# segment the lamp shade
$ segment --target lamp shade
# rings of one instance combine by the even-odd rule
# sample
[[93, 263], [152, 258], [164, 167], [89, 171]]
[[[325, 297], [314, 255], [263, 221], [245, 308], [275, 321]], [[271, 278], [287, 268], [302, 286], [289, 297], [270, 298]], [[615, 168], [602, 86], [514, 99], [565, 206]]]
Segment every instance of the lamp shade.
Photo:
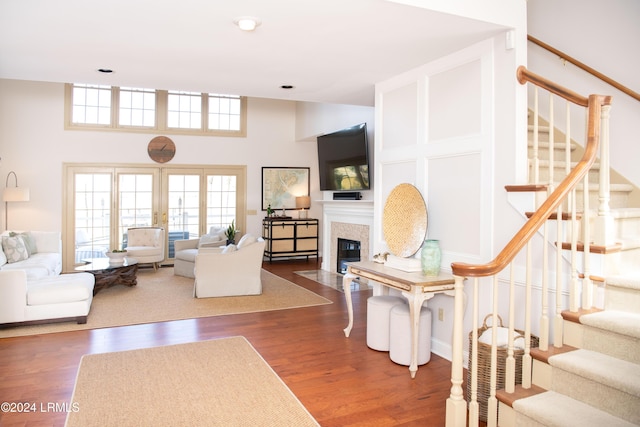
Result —
[[29, 201], [30, 197], [30, 193], [28, 188], [12, 187], [5, 187], [3, 194], [3, 201], [8, 202]]
[[310, 206], [310, 197], [308, 196], [298, 196], [300, 197], [296, 197], [296, 208], [299, 209], [308, 209]]

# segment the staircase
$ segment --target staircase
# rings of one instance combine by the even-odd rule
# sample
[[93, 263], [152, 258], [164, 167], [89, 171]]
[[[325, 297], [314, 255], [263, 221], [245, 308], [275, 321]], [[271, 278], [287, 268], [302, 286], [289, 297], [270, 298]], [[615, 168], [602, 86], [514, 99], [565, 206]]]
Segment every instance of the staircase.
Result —
[[[530, 142], [530, 183], [507, 187], [507, 191], [532, 192], [534, 211], [521, 213], [529, 220], [495, 259], [484, 265], [453, 264], [459, 310], [464, 313], [464, 288], [472, 308], [473, 332], [477, 327], [478, 307], [490, 301], [493, 315], [507, 317], [513, 334], [514, 324], [525, 331], [525, 343], [533, 333], [540, 336], [540, 347], [524, 349], [522, 377], [515, 381], [513, 335], [509, 340], [506, 365], [498, 367], [494, 357], [491, 364], [492, 378], [496, 377], [498, 369], [506, 370], [505, 388], [490, 395], [486, 403], [489, 409], [487, 426], [640, 426], [640, 207], [637, 188], [615, 175], [610, 185], [609, 168], [594, 159], [598, 156], [607, 164], [608, 152], [595, 153], [594, 141], [600, 139], [600, 116], [608, 113], [606, 97], [581, 97], [523, 69], [518, 80], [541, 86], [550, 92], [587, 108], [589, 121], [584, 148], [537, 118], [537, 111], [530, 115], [530, 139], [535, 132], [535, 142]], [[457, 388], [461, 369], [456, 352], [463, 344], [455, 341], [463, 323], [457, 316], [454, 322], [454, 351], [452, 363], [452, 393], [447, 402], [447, 426], [480, 426], [477, 397], [472, 390], [463, 415]], [[525, 257], [526, 279], [513, 278], [518, 273], [504, 274], [520, 267], [512, 265], [516, 256]], [[477, 361], [471, 359], [471, 378], [477, 378]], [[470, 359], [477, 351], [475, 335], [469, 349]], [[508, 315], [498, 302], [509, 298]], [[462, 286], [465, 279], [471, 279], [472, 292]], [[607, 140], [600, 144], [601, 150], [608, 150]], [[492, 293], [479, 304], [480, 295]], [[541, 254], [533, 255], [533, 247], [541, 250]], [[556, 265], [550, 266], [548, 260], [554, 259]]]
[[[602, 308], [583, 309], [575, 313], [568, 310], [562, 312], [564, 333], [562, 346], [549, 348], [545, 352], [537, 348], [531, 349], [532, 365], [532, 387], [526, 390], [517, 385], [513, 396], [500, 390], [496, 393], [499, 403], [499, 426], [640, 426], [640, 264], [639, 260], [640, 244], [640, 208], [631, 206], [634, 202], [630, 195], [638, 189], [617, 175], [610, 187], [610, 209], [614, 223], [612, 245], [600, 248], [601, 266], [606, 278], [601, 287], [604, 293]], [[582, 154], [581, 147], [572, 141], [555, 145], [555, 156], [549, 154], [549, 134], [551, 130], [540, 117], [537, 122], [544, 124], [538, 127], [539, 146], [537, 151], [539, 171], [530, 170], [529, 177], [538, 176], [539, 182], [560, 181], [566, 177], [566, 171], [573, 168]], [[600, 164], [596, 161], [588, 173], [589, 191], [589, 206], [598, 206]], [[576, 207], [580, 218], [593, 222], [598, 213], [593, 209], [586, 216], [582, 204], [577, 203]], [[529, 140], [529, 159], [534, 155], [533, 140], [534, 124], [530, 113]], [[553, 161], [554, 172], [550, 172], [551, 163], [548, 157], [561, 158], [568, 151], [571, 159], [568, 169], [564, 161]], [[554, 128], [554, 140], [567, 141], [563, 133]], [[577, 188], [577, 201], [583, 200], [584, 185]], [[616, 258], [614, 263], [606, 258]]]
[[532, 348], [533, 368], [532, 387], [528, 390], [517, 387], [514, 397], [502, 392], [496, 393], [500, 402], [498, 425], [506, 427], [513, 426], [640, 426], [640, 273], [636, 276], [614, 276], [607, 278], [604, 309], [576, 315], [569, 312], [563, 313], [565, 325], [564, 345], [559, 348], [552, 347], [547, 352]]

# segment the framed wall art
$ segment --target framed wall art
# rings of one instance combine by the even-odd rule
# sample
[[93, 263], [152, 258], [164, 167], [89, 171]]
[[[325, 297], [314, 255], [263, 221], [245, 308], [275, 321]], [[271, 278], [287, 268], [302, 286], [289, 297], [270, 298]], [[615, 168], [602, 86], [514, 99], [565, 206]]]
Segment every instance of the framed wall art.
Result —
[[273, 210], [290, 209], [296, 209], [296, 197], [301, 196], [308, 196], [310, 193], [310, 183], [309, 179], [310, 167], [262, 167], [262, 210], [265, 212], [270, 205]]

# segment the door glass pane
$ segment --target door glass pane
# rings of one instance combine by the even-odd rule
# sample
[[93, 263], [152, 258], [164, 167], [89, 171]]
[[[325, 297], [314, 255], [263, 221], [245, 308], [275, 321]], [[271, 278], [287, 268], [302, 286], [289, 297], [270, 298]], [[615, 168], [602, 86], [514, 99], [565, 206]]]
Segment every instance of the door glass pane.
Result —
[[236, 176], [216, 175], [207, 175], [207, 232], [212, 226], [223, 227], [227, 227], [232, 221], [236, 219], [236, 185], [237, 183]]
[[119, 230], [118, 237], [119, 247], [123, 248], [126, 247], [126, 233], [128, 228], [135, 227], [146, 227], [154, 225], [153, 210], [153, 174], [121, 174], [118, 176], [119, 190]]
[[168, 244], [168, 258], [174, 258], [174, 241], [179, 240], [200, 237], [199, 229], [200, 223], [199, 219], [200, 197], [200, 175], [188, 175], [172, 174], [168, 176], [168, 215], [167, 222], [169, 243]]
[[105, 257], [104, 253], [109, 250], [111, 191], [111, 174], [79, 174], [74, 175], [75, 203], [75, 263], [80, 263], [87, 259]]

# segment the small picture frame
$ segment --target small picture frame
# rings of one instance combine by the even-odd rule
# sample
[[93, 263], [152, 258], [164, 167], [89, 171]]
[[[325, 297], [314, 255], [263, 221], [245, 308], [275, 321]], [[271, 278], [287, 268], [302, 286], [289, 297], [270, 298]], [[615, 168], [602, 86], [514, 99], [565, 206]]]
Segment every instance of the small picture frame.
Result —
[[262, 167], [262, 211], [266, 211], [269, 206], [275, 211], [290, 209], [296, 209], [296, 196], [305, 196], [310, 194], [310, 183], [309, 179], [310, 167]]

